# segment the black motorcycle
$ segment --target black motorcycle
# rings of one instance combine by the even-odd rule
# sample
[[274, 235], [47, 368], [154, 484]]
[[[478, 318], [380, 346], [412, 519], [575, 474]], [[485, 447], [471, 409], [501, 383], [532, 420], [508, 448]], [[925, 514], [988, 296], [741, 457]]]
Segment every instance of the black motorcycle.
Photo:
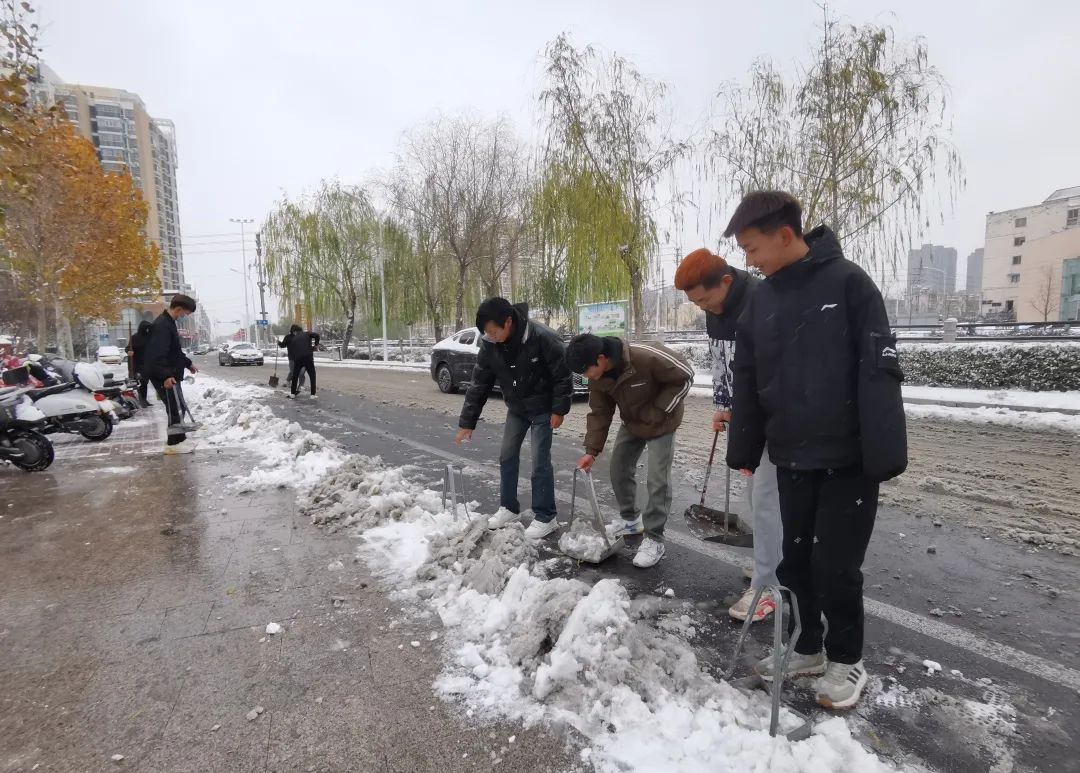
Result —
[[20, 388], [0, 388], [0, 460], [5, 460], [26, 471], [41, 471], [49, 467], [55, 459], [53, 444], [40, 430], [45, 426], [45, 416], [31, 405], [23, 404], [25, 390]]

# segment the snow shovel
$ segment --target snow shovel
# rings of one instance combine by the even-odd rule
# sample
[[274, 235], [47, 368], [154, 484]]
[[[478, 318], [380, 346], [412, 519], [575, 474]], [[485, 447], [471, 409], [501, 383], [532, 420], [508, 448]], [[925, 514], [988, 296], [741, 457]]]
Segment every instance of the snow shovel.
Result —
[[[166, 391], [166, 400], [169, 394], [171, 394], [178, 407], [180, 421], [175, 424], [170, 424], [167, 428], [167, 435], [170, 436], [184, 434], [198, 430], [203, 425], [195, 420], [188, 407], [178, 386], [179, 385], [175, 385]], [[186, 416], [188, 421], [183, 420]]]
[[280, 382], [277, 373], [278, 363], [279, 357], [275, 354], [274, 368], [274, 372], [269, 378], [268, 382], [270, 387], [277, 388]]
[[707, 488], [711, 475], [718, 439], [720, 432], [715, 432], [702, 489], [700, 503], [687, 508], [683, 514], [689, 531], [701, 540], [720, 543], [738, 547], [751, 547], [753, 543], [753, 534], [738, 529], [737, 518], [733, 519], [730, 512], [731, 469], [725, 465], [726, 470], [725, 485], [725, 506], [722, 512], [705, 505]]
[[445, 465], [442, 498], [442, 508], [446, 508], [448, 497], [453, 506], [452, 514], [457, 518], [459, 501], [458, 486], [460, 481], [460, 501], [471, 524], [473, 519], [468, 507], [465, 489], [464, 469], [455, 467], [451, 462]]
[[[622, 550], [625, 540], [621, 535], [611, 541], [596, 496], [594, 481], [590, 472], [575, 467], [572, 490], [570, 527], [560, 540], [560, 547], [566, 555], [580, 562], [599, 564]], [[579, 475], [584, 477], [587, 482], [586, 490], [591, 511], [590, 524], [593, 530], [598, 533], [603, 545], [600, 551], [581, 545], [567, 544], [566, 540], [574, 533], [574, 524], [578, 519], [576, 509], [576, 494]]]

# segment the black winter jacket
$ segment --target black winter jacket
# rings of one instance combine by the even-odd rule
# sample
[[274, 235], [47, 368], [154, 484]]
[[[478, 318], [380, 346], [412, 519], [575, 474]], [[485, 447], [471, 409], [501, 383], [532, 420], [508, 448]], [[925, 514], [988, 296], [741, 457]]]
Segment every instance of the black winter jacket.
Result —
[[152, 323], [144, 320], [139, 325], [137, 332], [130, 337], [129, 348], [131, 349], [135, 372], [145, 376], [145, 355], [146, 349], [153, 327]]
[[313, 353], [321, 338], [319, 333], [305, 332], [289, 333], [278, 343], [279, 348], [287, 349], [289, 361], [305, 361], [313, 357]]
[[804, 259], [775, 273], [758, 286], [737, 326], [734, 403], [727, 456], [729, 467], [756, 469], [767, 441], [771, 461], [778, 467], [800, 470], [833, 469], [860, 466], [866, 476], [882, 482], [904, 472], [907, 462], [906, 424], [901, 394], [902, 371], [881, 294], [865, 271], [843, 257], [839, 242], [829, 228], [819, 227], [805, 236], [811, 252]]
[[143, 366], [146, 371], [142, 374], [154, 382], [160, 384], [169, 378], [183, 379], [184, 370], [192, 368], [192, 362], [183, 352], [176, 323], [166, 310], [154, 322], [145, 349]]
[[565, 345], [557, 333], [544, 325], [528, 319], [527, 304], [516, 304], [514, 308], [514, 332], [510, 340], [499, 345], [482, 338], [477, 360], [459, 420], [459, 428], [475, 429], [484, 406], [497, 379], [508, 411], [530, 417], [545, 414], [565, 415], [570, 411], [572, 391], [572, 375], [564, 359]]

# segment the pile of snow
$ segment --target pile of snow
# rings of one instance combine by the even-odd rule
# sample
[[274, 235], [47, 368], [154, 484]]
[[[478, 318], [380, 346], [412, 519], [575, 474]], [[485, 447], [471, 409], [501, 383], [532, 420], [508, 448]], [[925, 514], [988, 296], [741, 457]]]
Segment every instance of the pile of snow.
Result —
[[1022, 428], [1037, 431], [1059, 431], [1080, 434], [1080, 415], [1062, 413], [1054, 411], [1025, 411], [1002, 407], [962, 407], [942, 405], [905, 403], [904, 407], [906, 416], [917, 419], [936, 419]]
[[[350, 528], [364, 540], [358, 554], [403, 599], [424, 604], [436, 612], [445, 627], [448, 661], [434, 688], [445, 698], [464, 702], [472, 715], [575, 728], [589, 745], [581, 756], [600, 771], [711, 771], [718, 770], [850, 771], [867, 772], [893, 770], [856, 742], [843, 718], [818, 723], [810, 740], [796, 743], [768, 736], [769, 704], [764, 693], [747, 694], [704, 672], [686, 638], [694, 633], [687, 615], [671, 615], [671, 601], [654, 597], [633, 600], [618, 579], [605, 579], [591, 586], [579, 580], [551, 576], [518, 523], [496, 531], [486, 529], [486, 518], [443, 509], [440, 497], [377, 458], [354, 457], [310, 491], [304, 508], [314, 522], [334, 528]], [[785, 710], [780, 721], [787, 730], [800, 721]]]
[[559, 549], [565, 554], [582, 561], [598, 562], [608, 549], [609, 543], [615, 546], [619, 525], [612, 525], [608, 527], [608, 538], [607, 542], [591, 523], [581, 518], [575, 518], [568, 529], [564, 530], [559, 539]]
[[268, 486], [306, 488], [323, 478], [343, 463], [348, 455], [335, 444], [318, 434], [302, 429], [299, 424], [277, 417], [264, 401], [273, 392], [266, 387], [230, 382], [200, 374], [195, 385], [188, 385], [184, 395], [193, 413], [204, 426], [195, 437], [200, 444], [220, 448], [239, 448], [247, 453], [252, 463], [252, 472], [237, 479], [239, 490], [246, 491]]

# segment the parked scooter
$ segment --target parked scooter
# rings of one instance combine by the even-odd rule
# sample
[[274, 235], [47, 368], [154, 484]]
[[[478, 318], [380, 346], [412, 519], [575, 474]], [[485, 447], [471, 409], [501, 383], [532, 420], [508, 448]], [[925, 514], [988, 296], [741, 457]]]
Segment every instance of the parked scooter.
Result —
[[[57, 360], [52, 363], [61, 375], [71, 380], [54, 386], [25, 390], [35, 407], [45, 415], [46, 425], [42, 431], [46, 434], [61, 432], [80, 434], [88, 440], [103, 441], [112, 434], [114, 405], [102, 394], [97, 392], [104, 387], [104, 377], [92, 364]], [[10, 375], [20, 373], [16, 370], [4, 372], [4, 383], [10, 383]]]
[[46, 416], [35, 407], [22, 388], [0, 388], [0, 460], [7, 461], [25, 471], [40, 471], [50, 467], [55, 456], [52, 444], [40, 431], [46, 424]]

